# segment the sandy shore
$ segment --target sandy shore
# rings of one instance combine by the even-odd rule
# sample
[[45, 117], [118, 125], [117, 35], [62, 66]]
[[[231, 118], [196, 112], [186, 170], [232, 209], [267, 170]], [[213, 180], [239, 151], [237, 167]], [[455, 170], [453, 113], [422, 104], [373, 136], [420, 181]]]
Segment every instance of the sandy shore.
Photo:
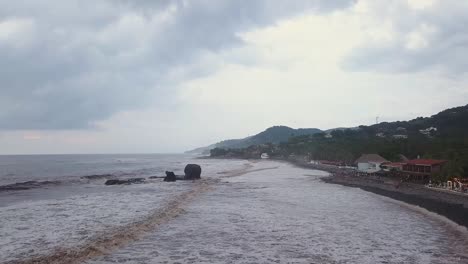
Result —
[[228, 171], [222, 169], [216, 173], [209, 191], [197, 196], [183, 207], [184, 211], [141, 238], [112, 251], [106, 255], [90, 259], [86, 264], [131, 263], [352, 263], [360, 264], [389, 263], [467, 263], [468, 258], [465, 240], [466, 232], [459, 232], [461, 227], [424, 210], [357, 189], [326, 183], [320, 180], [329, 174], [321, 171], [313, 171], [297, 167], [285, 162], [252, 160], [248, 163], [247, 174], [240, 170]]
[[337, 184], [350, 187], [355, 187], [377, 194], [424, 208], [430, 211], [444, 216], [460, 225], [464, 226], [468, 229], [468, 195], [449, 192], [428, 188], [422, 185], [407, 183], [397, 184], [394, 180], [386, 178], [372, 178], [351, 176], [351, 171], [334, 167], [319, 165], [314, 165], [299, 161], [290, 161], [294, 164], [301, 167], [325, 171], [329, 172], [330, 176], [322, 178], [322, 181], [333, 184]]

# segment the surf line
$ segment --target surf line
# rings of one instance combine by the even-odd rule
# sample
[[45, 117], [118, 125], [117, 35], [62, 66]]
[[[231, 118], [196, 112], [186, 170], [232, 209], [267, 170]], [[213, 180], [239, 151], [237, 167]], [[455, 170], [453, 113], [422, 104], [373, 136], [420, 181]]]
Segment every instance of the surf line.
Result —
[[269, 170], [274, 170], [279, 168], [279, 166], [275, 166], [277, 167], [259, 168], [260, 169], [245, 170], [233, 171], [233, 172], [223, 176], [220, 177], [222, 178], [227, 178], [241, 176], [249, 173], [262, 171]]
[[180, 194], [176, 196], [168, 202], [161, 208], [154, 211], [150, 214], [139, 220], [130, 224], [121, 226], [114, 227], [103, 232], [98, 233], [79, 246], [68, 248], [58, 248], [53, 252], [49, 254], [30, 258], [23, 260], [15, 260], [4, 263], [7, 264], [68, 264], [81, 263], [96, 257], [106, 255], [110, 253], [114, 250], [122, 247], [132, 242], [136, 241], [148, 232], [156, 230], [160, 226], [168, 222], [184, 212], [184, 207], [196, 197], [208, 191], [213, 187], [209, 180], [201, 180], [194, 182], [193, 188], [189, 191]]
[[[203, 179], [194, 182], [194, 185], [192, 189], [176, 196], [162, 207], [154, 211], [150, 214], [139, 220], [130, 224], [112, 228], [97, 234], [78, 246], [69, 248], [58, 248], [49, 254], [37, 256], [22, 260], [14, 260], [6, 262], [5, 264], [70, 264], [81, 263], [94, 258], [110, 254], [113, 251], [138, 240], [148, 232], [157, 230], [157, 228], [185, 212], [184, 208], [198, 196], [214, 189], [220, 179]], [[247, 166], [239, 170], [228, 172], [226, 176], [231, 177], [240, 176], [250, 172], [264, 170], [266, 169], [248, 170], [251, 166]]]

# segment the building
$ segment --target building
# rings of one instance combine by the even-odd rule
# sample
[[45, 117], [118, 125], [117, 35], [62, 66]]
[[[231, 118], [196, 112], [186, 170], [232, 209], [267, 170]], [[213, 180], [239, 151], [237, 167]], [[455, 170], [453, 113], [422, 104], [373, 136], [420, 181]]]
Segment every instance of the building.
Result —
[[435, 127], [431, 127], [424, 129], [418, 131], [422, 134], [429, 136], [432, 134], [430, 133], [436, 132], [439, 130]]
[[368, 173], [373, 173], [377, 172], [381, 170], [380, 165], [389, 161], [377, 154], [363, 154], [360, 158], [355, 161], [355, 165], [357, 163], [358, 171]]
[[266, 153], [262, 153], [261, 155], [261, 159], [269, 159], [270, 158], [268, 154]]
[[415, 160], [410, 160], [406, 162], [403, 166], [402, 172], [409, 178], [414, 180], [425, 181], [429, 181], [431, 174], [436, 173], [441, 171], [443, 167], [447, 162], [446, 160], [421, 159], [413, 159]]
[[409, 160], [405, 155], [401, 154], [398, 155], [400, 161], [405, 163], [406, 162]]
[[403, 170], [403, 166], [407, 164], [403, 162], [389, 162], [381, 164], [381, 168], [385, 171], [394, 172], [399, 172]]
[[395, 139], [406, 139], [409, 137], [407, 135], [399, 134], [391, 136]]
[[381, 138], [385, 138], [385, 134], [382, 132], [378, 133], [377, 132], [376, 136]]

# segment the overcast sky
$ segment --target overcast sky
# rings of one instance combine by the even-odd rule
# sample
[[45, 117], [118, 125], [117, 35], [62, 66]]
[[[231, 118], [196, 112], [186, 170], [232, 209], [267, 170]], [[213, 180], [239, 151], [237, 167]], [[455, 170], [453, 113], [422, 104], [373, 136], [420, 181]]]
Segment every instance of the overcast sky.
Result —
[[0, 0], [0, 154], [57, 153], [146, 153], [179, 152], [230, 138], [239, 138], [257, 133], [272, 125], [285, 125], [293, 127], [314, 127], [322, 129], [370, 124], [379, 116], [381, 121], [407, 120], [420, 116], [429, 116], [447, 108], [468, 104], [468, 1], [452, 0], [248, 0], [181, 0], [167, 1], [145, 0], [22, 0]]

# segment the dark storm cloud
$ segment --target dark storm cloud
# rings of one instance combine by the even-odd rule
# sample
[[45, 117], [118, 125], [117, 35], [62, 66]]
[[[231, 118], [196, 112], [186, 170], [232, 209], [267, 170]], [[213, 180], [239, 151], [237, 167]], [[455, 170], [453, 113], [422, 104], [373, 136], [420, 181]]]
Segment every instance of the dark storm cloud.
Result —
[[42, 0], [20, 1], [6, 1], [0, 0], [0, 98], [0, 129], [76, 129], [91, 127], [93, 122], [106, 119], [116, 112], [151, 105], [160, 105], [171, 100], [171, 88], [185, 77], [171, 74], [173, 70], [189, 65], [192, 75], [210, 72], [205, 66], [196, 64], [196, 60], [205, 52], [215, 52], [241, 43], [236, 34], [253, 27], [271, 24], [280, 19], [309, 10], [324, 12], [349, 6], [353, 1], [341, 0], [305, 1], [269, 1], [265, 0], [245, 1], [213, 1], [209, 0], [185, 1], [151, 1], [147, 0], [83, 1]]
[[373, 44], [367, 43], [356, 49], [343, 61], [344, 68], [353, 71], [377, 71], [397, 73], [406, 72], [415, 72], [430, 69], [438, 69], [449, 75], [457, 75], [468, 71], [468, 32], [465, 27], [468, 23], [468, 5], [466, 1], [451, 0], [437, 1], [434, 6], [423, 9], [412, 9], [406, 5], [400, 5], [389, 14], [384, 14], [382, 19], [387, 18], [391, 20], [396, 34], [395, 39], [387, 43]]

